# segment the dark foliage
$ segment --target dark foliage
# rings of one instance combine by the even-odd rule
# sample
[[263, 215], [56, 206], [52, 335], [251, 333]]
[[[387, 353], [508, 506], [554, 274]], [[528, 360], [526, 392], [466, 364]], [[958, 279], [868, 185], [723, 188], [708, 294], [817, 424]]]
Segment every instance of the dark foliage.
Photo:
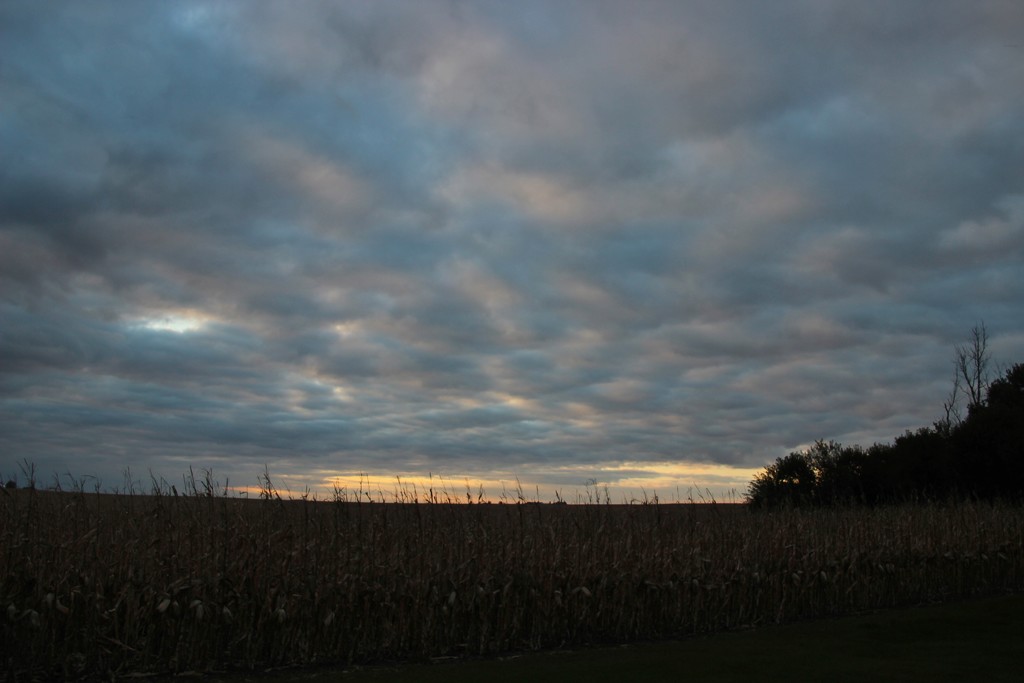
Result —
[[990, 386], [984, 403], [971, 409], [966, 419], [951, 433], [951, 442], [958, 457], [959, 475], [970, 492], [982, 497], [1007, 496], [1019, 496], [1024, 488], [1024, 364], [1017, 364]]
[[778, 459], [753, 479], [748, 490], [748, 501], [755, 506], [803, 505], [825, 505], [863, 503], [872, 504], [920, 499], [935, 500], [966, 496], [984, 499], [1004, 498], [1020, 499], [1024, 493], [1024, 364], [1018, 363], [988, 386], [983, 399], [970, 404], [967, 417], [956, 424], [945, 421], [897, 436], [892, 444], [876, 444], [865, 450], [859, 446], [846, 447], [832, 441], [819, 441], [811, 448]]

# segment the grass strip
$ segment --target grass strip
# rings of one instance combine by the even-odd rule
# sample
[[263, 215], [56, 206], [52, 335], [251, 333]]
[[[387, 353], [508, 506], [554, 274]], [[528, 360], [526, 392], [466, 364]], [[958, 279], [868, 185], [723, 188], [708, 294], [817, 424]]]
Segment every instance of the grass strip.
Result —
[[649, 683], [685, 681], [689, 682], [806, 681], [861, 682], [866, 680], [920, 682], [980, 680], [991, 681], [1020, 681], [1024, 649], [1024, 595], [878, 612], [841, 619], [812, 621], [669, 642], [534, 653], [498, 658], [371, 667], [341, 672], [282, 672], [259, 680], [361, 683], [457, 683], [584, 680], [593, 683], [639, 680]]

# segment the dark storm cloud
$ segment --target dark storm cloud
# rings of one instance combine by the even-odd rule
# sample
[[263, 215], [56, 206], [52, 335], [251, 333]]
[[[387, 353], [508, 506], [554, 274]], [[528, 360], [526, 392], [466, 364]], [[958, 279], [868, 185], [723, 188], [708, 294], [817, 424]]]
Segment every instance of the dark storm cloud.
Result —
[[266, 462], [317, 487], [334, 472], [524, 476], [541, 485], [688, 483], [679, 463], [690, 463], [715, 484], [745, 479], [713, 465], [749, 467], [823, 437], [867, 444], [932, 422], [948, 389], [952, 346], [984, 319], [1004, 363], [1024, 355], [1024, 179], [1023, 14], [1015, 2], [992, 2], [804, 3], [308, 3], [4, 3], [0, 16], [0, 432], [6, 474], [24, 457], [51, 471], [87, 472], [115, 482], [124, 465], [173, 473], [193, 462], [250, 482]]

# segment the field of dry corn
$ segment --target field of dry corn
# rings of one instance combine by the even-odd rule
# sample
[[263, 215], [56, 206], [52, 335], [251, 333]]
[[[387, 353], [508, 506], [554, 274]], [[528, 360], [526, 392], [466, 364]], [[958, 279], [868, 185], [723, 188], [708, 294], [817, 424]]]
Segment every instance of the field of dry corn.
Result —
[[651, 639], [1024, 589], [1024, 508], [1007, 505], [973, 504], [756, 513], [735, 505], [595, 505], [321, 502], [277, 499], [247, 500], [209, 495], [117, 495], [19, 490], [0, 492], [0, 591], [2, 663], [9, 678], [108, 676], [139, 672], [219, 671], [296, 664], [366, 662], [555, 647], [572, 644]]

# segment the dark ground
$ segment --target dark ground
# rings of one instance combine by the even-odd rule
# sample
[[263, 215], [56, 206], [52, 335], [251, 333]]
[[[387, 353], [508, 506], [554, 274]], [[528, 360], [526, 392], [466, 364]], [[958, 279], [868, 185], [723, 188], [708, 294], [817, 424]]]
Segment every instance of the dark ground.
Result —
[[850, 617], [727, 633], [679, 641], [522, 654], [489, 659], [453, 660], [349, 669], [286, 671], [198, 678], [204, 683], [298, 683], [442, 682], [447, 683], [580, 680], [595, 683], [641, 680], [647, 683], [713, 681], [717, 683], [757, 681], [761, 683], [813, 681], [848, 682], [879, 681], [1024, 681], [1024, 595], [965, 602], [879, 612]]

